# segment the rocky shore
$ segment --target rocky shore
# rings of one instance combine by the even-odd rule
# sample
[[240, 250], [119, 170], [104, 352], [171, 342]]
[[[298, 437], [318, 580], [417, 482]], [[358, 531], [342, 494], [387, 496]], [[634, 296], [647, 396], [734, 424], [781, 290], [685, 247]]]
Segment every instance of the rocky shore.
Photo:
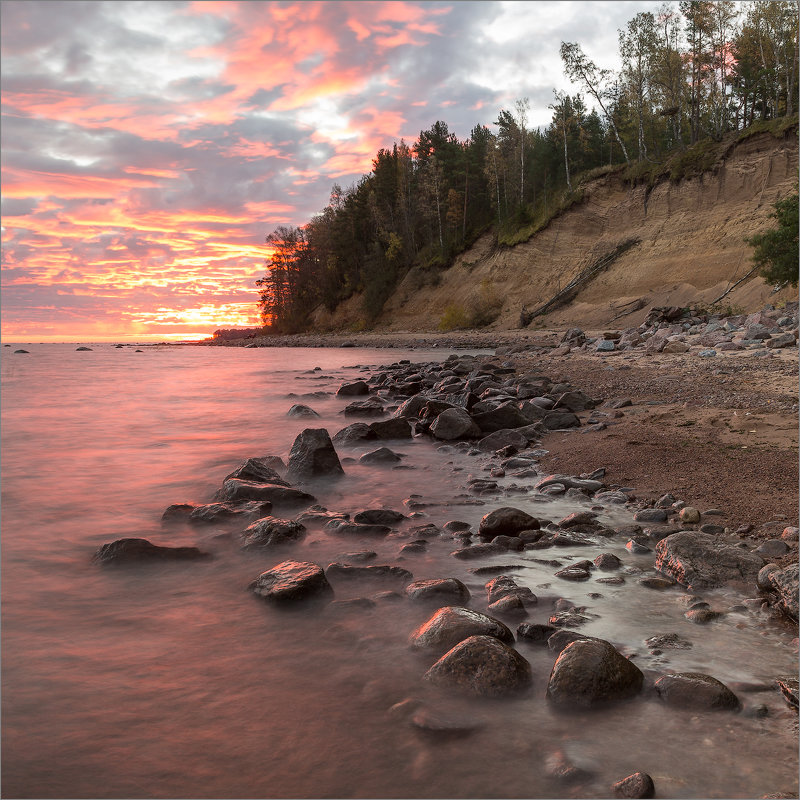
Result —
[[[296, 438], [286, 462], [275, 456], [251, 458], [225, 478], [212, 503], [171, 505], [164, 513], [164, 523], [203, 527], [224, 522], [230, 526], [230, 540], [244, 549], [285, 555], [312, 531], [358, 544], [356, 549], [328, 565], [288, 557], [253, 578], [249, 590], [276, 610], [301, 605], [312, 613], [361, 613], [386, 602], [424, 603], [431, 609], [426, 622], [408, 633], [408, 646], [426, 656], [427, 669], [420, 673], [420, 693], [398, 701], [388, 712], [397, 719], [434, 735], [470, 735], [470, 720], [439, 711], [427, 691], [490, 699], [540, 692], [555, 710], [601, 709], [645, 697], [686, 712], [769, 713], [741, 692], [782, 692], [788, 707], [798, 707], [796, 676], [777, 675], [770, 686], [730, 687], [707, 673], [641, 669], [629, 648], [578, 631], [591, 617], [586, 608], [568, 599], [568, 586], [592, 581], [599, 588], [629, 586], [673, 594], [687, 621], [704, 627], [743, 609], [757, 610], [773, 623], [796, 628], [798, 584], [796, 506], [758, 525], [734, 523], [730, 510], [697, 501], [705, 490], [648, 496], [596, 459], [592, 439], [617, 429], [641, 407], [640, 391], [629, 396], [617, 390], [598, 396], [598, 374], [584, 364], [585, 382], [562, 379], [560, 372], [615, 352], [659, 359], [674, 341], [687, 347], [670, 354], [684, 358], [696, 346], [703, 364], [716, 357], [727, 362], [730, 353], [756, 353], [769, 338], [755, 338], [752, 326], [761, 325], [767, 337], [785, 336], [770, 329], [789, 325], [764, 314], [758, 321], [687, 320], [676, 325], [668, 313], [639, 331], [593, 337], [572, 329], [555, 341], [500, 346], [495, 356], [454, 354], [440, 363], [390, 363], [338, 388], [347, 425], [333, 433], [313, 426], [314, 408], [297, 403], [288, 413], [309, 418], [309, 426]], [[422, 496], [409, 495], [403, 509], [365, 508], [353, 515], [320, 506], [312, 491], [316, 480], [335, 481], [360, 450], [359, 462], [388, 470], [409, 467], [393, 446], [414, 436], [431, 439], [442, 453], [474, 458], [486, 475], [468, 478], [468, 496], [459, 503], [486, 506], [477, 527], [456, 519], [440, 525], [425, 521], [431, 507]], [[453, 574], [416, 581], [406, 558], [436, 548], [448, 548], [454, 566], [469, 563], [471, 574], [487, 576], [483, 597], [476, 596]], [[171, 558], [203, 558], [199, 548], [170, 548], [132, 539], [106, 544], [95, 557], [104, 564]], [[519, 509], [514, 496], [562, 497], [575, 510], [557, 519]], [[659, 789], [644, 771], [621, 776], [607, 791], [617, 797], [652, 797]], [[551, 569], [552, 590], [542, 593], [520, 582], [516, 560], [525, 556]], [[691, 641], [673, 632], [646, 641], [649, 654], [692, 646]], [[398, 563], [372, 564], [376, 553], [363, 544], [392, 540], [400, 544]], [[550, 442], [572, 441], [561, 453], [583, 458], [582, 468], [547, 470], [558, 454]], [[553, 779], [574, 782], [577, 767], [560, 753], [550, 767]], [[535, 674], [529, 647], [552, 652], [549, 677]], [[724, 609], [706, 593], [724, 586], [740, 598]], [[720, 331], [741, 349], [724, 349], [699, 340]], [[365, 585], [364, 594], [338, 599], [339, 586]], [[649, 560], [649, 569], [625, 563], [624, 553]], [[752, 362], [792, 366], [769, 354]], [[593, 552], [594, 558], [569, 558], [570, 551]], [[625, 524], [608, 524], [611, 513], [627, 518]], [[791, 346], [780, 344], [766, 350], [770, 354]], [[621, 370], [620, 361], [601, 366]]]

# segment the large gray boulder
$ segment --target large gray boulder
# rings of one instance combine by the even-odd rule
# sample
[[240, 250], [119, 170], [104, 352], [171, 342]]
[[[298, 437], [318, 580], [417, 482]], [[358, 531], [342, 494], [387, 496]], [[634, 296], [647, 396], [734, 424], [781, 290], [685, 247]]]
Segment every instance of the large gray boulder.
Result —
[[307, 428], [297, 436], [292, 446], [289, 456], [287, 476], [290, 481], [304, 480], [323, 477], [330, 478], [343, 476], [345, 474], [327, 430], [323, 428], [318, 429]]
[[521, 655], [504, 643], [490, 636], [476, 635], [463, 640], [442, 656], [424, 675], [425, 680], [437, 686], [454, 689], [472, 695], [486, 697], [499, 697], [521, 692], [532, 684], [532, 673], [530, 665]]
[[670, 705], [693, 710], [738, 710], [740, 706], [739, 700], [733, 692], [721, 682], [711, 676], [700, 673], [676, 673], [661, 677], [655, 684], [655, 689], [661, 699]]
[[623, 656], [608, 642], [598, 639], [581, 639], [571, 643], [561, 651], [552, 669], [547, 688], [547, 697], [558, 706], [580, 708], [593, 707], [624, 699], [640, 693], [643, 682], [643, 674], [636, 666]]
[[538, 519], [517, 508], [509, 507], [501, 507], [484, 516], [481, 520], [479, 526], [479, 534], [482, 538], [491, 539], [500, 535], [514, 536], [524, 530], [534, 530], [539, 529]]
[[300, 540], [306, 533], [306, 527], [299, 522], [268, 516], [258, 520], [246, 528], [242, 535], [242, 549], [256, 549], [267, 548], [272, 546], [292, 543]]
[[481, 432], [467, 411], [462, 408], [450, 408], [441, 412], [435, 419], [430, 428], [431, 435], [444, 441], [478, 437]]
[[656, 546], [656, 556], [655, 568], [691, 590], [718, 587], [728, 583], [738, 583], [755, 584], [759, 571], [764, 564], [764, 559], [757, 555], [719, 540], [712, 535], [689, 531], [680, 531], [664, 538]]
[[280, 604], [293, 603], [314, 598], [324, 597], [333, 593], [323, 569], [319, 565], [309, 562], [285, 561], [262, 573], [250, 584], [249, 589], [264, 600]]

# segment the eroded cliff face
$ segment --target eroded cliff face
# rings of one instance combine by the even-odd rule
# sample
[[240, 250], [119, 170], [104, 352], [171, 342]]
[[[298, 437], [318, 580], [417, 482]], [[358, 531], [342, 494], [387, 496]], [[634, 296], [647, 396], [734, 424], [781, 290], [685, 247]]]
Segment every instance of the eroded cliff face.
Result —
[[[375, 329], [395, 331], [435, 330], [448, 306], [468, 308], [495, 303], [503, 305], [493, 329], [518, 328], [523, 306], [532, 311], [549, 300], [585, 269], [629, 239], [640, 240], [591, 281], [567, 305], [535, 320], [533, 326], [627, 327], [640, 324], [652, 306], [711, 303], [750, 270], [752, 249], [744, 239], [771, 226], [773, 203], [798, 189], [798, 142], [796, 129], [781, 141], [768, 134], [755, 135], [734, 146], [717, 170], [679, 183], [662, 182], [648, 192], [645, 186], [630, 187], [614, 174], [587, 185], [583, 201], [562, 214], [529, 241], [511, 248], [494, 248], [491, 234], [484, 235], [441, 276], [437, 285], [419, 285], [419, 277], [410, 272], [386, 304]], [[770, 302], [794, 298], [797, 290], [787, 289], [777, 294], [756, 275], [725, 296], [724, 303], [751, 312]], [[320, 314], [315, 322], [322, 328], [356, 327], [361, 316], [359, 298], [353, 297], [332, 315]]]

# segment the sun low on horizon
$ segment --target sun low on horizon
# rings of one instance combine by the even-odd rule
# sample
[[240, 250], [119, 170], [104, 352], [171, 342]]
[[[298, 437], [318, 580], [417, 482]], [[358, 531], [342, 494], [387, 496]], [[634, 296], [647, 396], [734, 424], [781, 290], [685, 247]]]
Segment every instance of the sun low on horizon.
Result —
[[656, 3], [350, 2], [59, 2], [4, 0], [2, 5], [2, 341], [99, 341], [199, 339], [218, 329], [260, 325], [256, 281], [265, 274], [266, 236], [280, 225], [303, 225], [326, 206], [334, 183], [349, 187], [370, 171], [376, 151], [404, 139], [409, 142], [440, 119], [462, 138], [476, 125], [489, 125], [519, 97], [530, 97], [532, 125], [548, 124], [554, 86], [567, 88], [557, 50], [563, 39], [580, 39], [599, 60], [615, 50], [616, 30], [635, 10], [654, 8]]

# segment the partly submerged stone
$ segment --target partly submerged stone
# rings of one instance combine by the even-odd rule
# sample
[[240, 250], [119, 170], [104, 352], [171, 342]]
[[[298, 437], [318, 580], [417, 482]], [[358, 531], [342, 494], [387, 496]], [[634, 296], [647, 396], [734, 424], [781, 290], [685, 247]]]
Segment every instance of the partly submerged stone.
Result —
[[344, 472], [327, 430], [323, 428], [307, 428], [297, 436], [292, 446], [289, 456], [287, 476], [290, 481], [303, 480], [323, 477], [330, 478], [343, 476]]
[[257, 549], [292, 543], [300, 540], [306, 533], [306, 527], [298, 522], [269, 516], [258, 520], [246, 528], [242, 535], [242, 549]]
[[524, 530], [535, 530], [539, 528], [538, 519], [519, 509], [511, 507], [501, 507], [484, 516], [481, 520], [479, 526], [479, 536], [489, 539], [499, 535], [513, 536]]
[[136, 538], [132, 537], [121, 539], [102, 545], [92, 558], [95, 562], [106, 565], [146, 561], [181, 560], [193, 560], [210, 557], [209, 553], [202, 551], [196, 547], [175, 547], [155, 545], [145, 538]]
[[499, 620], [464, 607], [451, 605], [440, 608], [423, 624], [412, 633], [410, 639], [412, 646], [418, 649], [435, 650], [442, 652], [450, 649], [459, 642], [476, 635], [489, 636], [509, 644], [513, 644], [514, 638], [510, 629]]
[[661, 699], [670, 705], [693, 710], [738, 710], [740, 706], [739, 700], [733, 692], [720, 681], [706, 674], [686, 672], [666, 675], [655, 682], [655, 689]]
[[332, 594], [332, 589], [323, 570], [319, 565], [309, 562], [285, 561], [262, 573], [249, 585], [249, 589], [264, 600], [280, 604], [297, 602], [316, 597], [322, 597]]
[[628, 698], [639, 693], [643, 683], [643, 674], [635, 665], [622, 655], [608, 642], [598, 639], [581, 639], [571, 643], [562, 650], [554, 665], [548, 682], [547, 697], [558, 706], [578, 708], [592, 707]]
[[499, 697], [520, 692], [528, 688], [532, 682], [532, 673], [530, 665], [520, 654], [493, 636], [475, 635], [463, 640], [442, 656], [424, 675], [424, 679], [437, 686], [447, 688], [482, 697]]
[[407, 595], [411, 600], [422, 601], [430, 601], [456, 603], [467, 603], [470, 598], [470, 592], [463, 582], [455, 578], [444, 578], [442, 579], [431, 579], [415, 581], [407, 586], [405, 590]]

